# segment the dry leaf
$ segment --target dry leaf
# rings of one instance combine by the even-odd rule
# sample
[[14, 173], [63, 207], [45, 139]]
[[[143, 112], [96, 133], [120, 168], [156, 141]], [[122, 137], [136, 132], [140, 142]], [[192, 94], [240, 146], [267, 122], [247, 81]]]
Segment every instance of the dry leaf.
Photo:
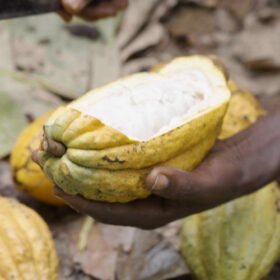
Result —
[[121, 67], [119, 51], [116, 47], [116, 45], [105, 45], [101, 43], [95, 43], [91, 49], [92, 56], [91, 63], [92, 78], [89, 84], [88, 89], [93, 89], [104, 85], [117, 79], [121, 74]]
[[176, 221], [175, 221], [161, 228], [157, 229], [156, 228], [156, 232], [162, 235], [170, 243], [175, 250], [180, 251], [180, 245], [181, 247], [180, 238], [180, 234], [182, 227], [183, 223], [183, 219], [181, 219]]
[[156, 6], [161, 0], [131, 0], [128, 9], [125, 14], [123, 20], [122, 26], [119, 33], [118, 40], [118, 45], [120, 48], [124, 48], [137, 34], [140, 30], [147, 22], [149, 19], [150, 15]]
[[[272, 97], [278, 95], [280, 91], [280, 82], [279, 84], [280, 75], [278, 72], [272, 73], [253, 73], [249, 71], [231, 56], [223, 50], [219, 50], [218, 54], [222, 59], [227, 66], [229, 72], [231, 77], [241, 86], [255, 95], [259, 97], [264, 96]], [[226, 46], [223, 48], [226, 49]]]
[[133, 249], [126, 259], [120, 258], [118, 266], [118, 279], [127, 280], [164, 280], [190, 273], [180, 254], [171, 246], [167, 239], [158, 234], [154, 231], [148, 231], [138, 230], [135, 231]]
[[229, 13], [229, 11], [223, 8], [219, 8], [217, 9], [216, 10], [216, 15], [215, 13], [216, 18], [216, 22], [217, 26], [221, 31], [225, 32], [229, 32], [229, 33], [237, 31], [239, 27], [238, 21]]
[[39, 117], [45, 113], [65, 103], [62, 100], [56, 96], [40, 87], [36, 82], [26, 75], [19, 72], [0, 69], [0, 90], [4, 91], [10, 94], [17, 103], [19, 104], [25, 115], [29, 115], [34, 119]]
[[157, 23], [154, 23], [149, 26], [141, 32], [137, 38], [130, 43], [121, 53], [121, 60], [124, 62], [129, 59], [132, 55], [138, 52], [146, 49], [149, 47], [154, 46], [160, 43], [165, 34], [165, 31], [161, 24]]
[[1, 99], [0, 106], [0, 159], [8, 155], [9, 155], [18, 136], [21, 132], [27, 125], [27, 120], [20, 106], [13, 100], [9, 94], [4, 92], [0, 91], [0, 101]]
[[79, 236], [84, 223], [84, 217], [72, 219], [70, 215], [56, 224], [50, 225], [56, 237], [55, 240], [61, 261], [61, 267], [67, 267], [80, 268], [85, 274], [101, 280], [114, 280], [117, 274], [117, 279], [128, 280], [148, 279], [161, 280], [189, 273], [188, 269], [180, 254], [173, 247], [169, 240], [160, 234], [153, 231], [144, 231], [134, 228], [113, 226], [97, 223], [93, 225], [88, 233], [88, 237], [86, 249], [82, 253], [79, 249]]
[[178, 4], [179, 0], [161, 0], [156, 7], [154, 12], [151, 16], [151, 22], [158, 22], [165, 16]]
[[182, 3], [188, 3], [186, 4], [193, 3], [203, 7], [209, 7], [211, 8], [216, 7], [220, 0], [181, 0]]
[[200, 45], [202, 39], [204, 35], [212, 34], [216, 31], [217, 27], [216, 23], [215, 14], [213, 10], [205, 8], [199, 7], [185, 6], [179, 5], [172, 14], [166, 22], [166, 26], [171, 35], [175, 38], [187, 38], [188, 41], [194, 45]]
[[0, 195], [3, 196], [8, 196], [15, 197], [17, 196], [17, 192], [13, 185], [12, 179], [11, 177], [10, 166], [8, 162], [6, 161], [0, 161]]
[[[83, 271], [87, 274], [103, 280], [113, 280], [114, 278], [118, 253], [111, 241], [112, 240], [107, 240], [103, 237], [99, 227], [95, 225], [91, 231], [90, 236], [88, 242], [87, 250], [82, 253], [78, 252], [72, 251], [74, 258], [75, 263], [79, 263]], [[72, 245], [76, 243], [72, 243]]]
[[[86, 250], [82, 252], [79, 251], [78, 244], [80, 231], [84, 222], [84, 216], [74, 220], [65, 220], [52, 228], [55, 230], [56, 238], [55, 240], [60, 253], [60, 257], [66, 266], [72, 265], [80, 268], [84, 273], [92, 276], [98, 279], [107, 280], [115, 280], [116, 268], [118, 252], [122, 247], [127, 253], [131, 248], [132, 237], [135, 229], [126, 227], [116, 227], [100, 224], [96, 224], [91, 227], [88, 237], [87, 246]], [[66, 264], [65, 258], [69, 260]]]
[[78, 97], [85, 92], [88, 84], [89, 76], [89, 66], [88, 62], [90, 54], [90, 49], [91, 41], [83, 38], [73, 36], [65, 27], [65, 23], [59, 19], [58, 15], [45, 15], [38, 17], [30, 17], [22, 19], [16, 19], [9, 22], [8, 28], [10, 35], [11, 44], [13, 52], [13, 58], [16, 68], [22, 71], [33, 75], [45, 88], [66, 98], [72, 99]]
[[[99, 33], [102, 36], [101, 39], [93, 43], [91, 47], [91, 60], [89, 61], [90, 67], [90, 78], [88, 85], [88, 90], [103, 86], [104, 85], [115, 80], [120, 77], [122, 65], [121, 66], [120, 55], [116, 40], [117, 32], [122, 19], [122, 15], [120, 13], [118, 16], [111, 18], [99, 21], [96, 26]], [[110, 67], [107, 66], [110, 65]]]
[[246, 29], [242, 32], [238, 36], [233, 47], [233, 54], [247, 66], [248, 68], [256, 70], [280, 70], [280, 58], [279, 54], [280, 38], [280, 19], [273, 24], [266, 25], [262, 25], [257, 23], [251, 28]]
[[159, 63], [157, 59], [153, 57], [143, 57], [145, 58], [140, 58], [131, 60], [126, 63], [123, 67], [123, 71], [122, 75], [124, 76], [143, 71], [146, 71], [154, 66]]
[[10, 25], [9, 22], [2, 21], [4, 22], [0, 23], [0, 43], [1, 47], [0, 58], [0, 67], [1, 69], [5, 69], [10, 71], [14, 70], [13, 55], [13, 50], [11, 47], [11, 37], [9, 33], [9, 30], [8, 26]]
[[253, 0], [234, 0], [236, 1], [228, 0], [224, 0], [222, 1], [218, 4], [224, 7], [230, 11], [235, 15], [237, 19], [242, 20], [243, 20], [248, 13], [253, 9], [256, 4], [257, 1]]

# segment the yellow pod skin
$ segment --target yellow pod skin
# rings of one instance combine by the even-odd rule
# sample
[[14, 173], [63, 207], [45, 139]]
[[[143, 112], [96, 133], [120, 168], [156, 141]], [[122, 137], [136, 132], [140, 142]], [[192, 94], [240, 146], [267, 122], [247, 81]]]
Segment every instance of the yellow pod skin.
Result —
[[228, 85], [231, 91], [232, 95], [229, 105], [229, 107], [224, 119], [221, 132], [218, 139], [226, 139], [248, 127], [250, 125], [257, 121], [257, 119], [265, 115], [265, 112], [259, 103], [253, 95], [241, 88], [231, 79], [228, 81]]
[[13, 199], [0, 197], [0, 279], [7, 280], [57, 280], [58, 260], [52, 238], [47, 225], [39, 215], [35, 211]]
[[62, 205], [66, 204], [62, 200], [57, 197], [52, 193], [52, 189], [54, 185], [46, 176], [39, 166], [34, 162], [32, 161], [31, 156], [34, 151], [39, 149], [40, 143], [43, 133], [43, 125], [46, 120], [51, 116], [51, 113], [47, 113], [33, 122], [21, 133], [16, 142], [11, 155], [10, 163], [12, 175], [15, 184], [17, 188], [42, 202], [53, 205]]
[[[121, 79], [102, 88], [92, 91], [75, 101], [64, 107], [59, 108], [46, 122], [44, 126], [46, 137], [61, 143], [66, 147], [66, 153], [59, 158], [45, 152], [41, 152], [39, 158], [48, 177], [66, 192], [73, 195], [80, 194], [89, 199], [111, 202], [127, 202], [141, 198], [145, 198], [151, 194], [143, 188], [146, 176], [153, 167], [160, 165], [172, 166], [190, 171], [202, 160], [214, 144], [220, 132], [221, 125], [228, 106], [230, 95], [225, 74], [210, 58], [203, 56], [192, 56], [178, 58], [163, 66], [150, 72], [135, 74]], [[132, 137], [102, 122], [98, 119], [85, 113], [89, 108], [89, 103], [95, 104], [109, 97], [109, 93], [113, 91], [114, 97], [123, 96], [118, 87], [123, 85], [133, 89], [138, 87], [140, 82], [144, 84], [159, 78], [164, 82], [181, 71], [190, 71], [194, 69], [198, 70], [206, 77], [213, 92], [213, 100], [204, 106], [199, 112], [182, 118], [180, 125], [172, 127], [145, 140]]]
[[276, 183], [272, 183], [257, 192], [225, 204], [221, 206], [186, 219], [182, 231], [182, 253], [188, 265], [194, 274], [196, 280], [261, 280], [268, 274], [279, 255], [280, 251], [280, 224], [279, 207], [280, 195], [278, 187]]
[[[279, 212], [280, 192], [276, 182], [271, 184], [254, 193], [227, 203], [223, 205], [185, 219], [181, 234], [182, 242], [182, 253], [186, 261], [193, 273], [196, 279], [201, 280], [261, 280], [267, 275], [279, 256], [280, 250], [280, 217]], [[220, 139], [226, 138], [237, 133], [256, 121], [260, 117], [264, 115], [264, 111], [254, 97], [247, 92], [239, 88], [233, 81], [229, 82], [233, 95], [229, 105], [228, 111], [224, 119]]]

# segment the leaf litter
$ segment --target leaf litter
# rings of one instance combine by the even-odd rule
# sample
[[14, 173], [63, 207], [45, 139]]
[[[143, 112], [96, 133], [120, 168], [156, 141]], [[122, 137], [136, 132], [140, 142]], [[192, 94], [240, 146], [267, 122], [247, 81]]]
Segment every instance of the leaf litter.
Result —
[[[0, 22], [1, 57], [0, 62], [0, 92], [4, 97], [0, 104], [8, 101], [12, 117], [1, 109], [0, 118], [5, 119], [4, 124], [0, 121], [2, 131], [14, 129], [10, 139], [14, 139], [27, 124], [26, 114], [36, 117], [77, 97], [92, 88], [100, 86], [125, 74], [141, 71], [179, 55], [202, 53], [218, 54], [225, 61], [231, 75], [244, 87], [253, 93], [267, 109], [280, 102], [278, 39], [280, 27], [280, 4], [276, 1], [267, 0], [263, 1], [175, 0], [131, 0], [128, 11], [115, 18], [95, 23], [89, 23], [76, 19], [71, 24], [65, 24], [55, 15], [50, 15]], [[180, 244], [179, 235], [182, 221], [177, 221], [159, 229], [151, 231], [144, 231], [134, 228], [105, 225], [77, 213], [67, 207], [51, 207], [38, 202], [16, 190], [11, 179], [8, 160], [1, 160], [0, 165], [0, 195], [14, 197], [38, 211], [50, 226], [60, 259], [60, 269], [59, 280], [122, 279], [147, 279], [172, 279], [189, 275], [189, 271], [179, 252]], [[279, 264], [276, 265], [267, 280], [278, 279], [280, 274]], [[0, 136], [0, 153], [6, 149], [5, 155], [9, 154], [12, 146], [7, 147], [7, 139], [3, 144]], [[260, 41], [263, 47], [259, 48]]]

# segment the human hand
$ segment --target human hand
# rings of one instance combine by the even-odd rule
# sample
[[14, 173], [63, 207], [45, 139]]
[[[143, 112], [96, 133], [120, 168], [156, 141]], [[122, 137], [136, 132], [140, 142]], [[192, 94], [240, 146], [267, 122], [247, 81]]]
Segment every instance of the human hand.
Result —
[[117, 225], [132, 226], [147, 229], [153, 229], [164, 225], [172, 221], [212, 208], [236, 198], [251, 193], [279, 177], [280, 171], [280, 129], [278, 129], [280, 121], [280, 107], [268, 115], [261, 119], [254, 125], [229, 139], [222, 141], [218, 141], [212, 150], [202, 163], [192, 172], [186, 172], [172, 167], [157, 167], [147, 176], [145, 187], [153, 194], [149, 198], [128, 203], [110, 203], [88, 200], [80, 196], [70, 196], [57, 187], [54, 188], [54, 194], [66, 201], [70, 206], [78, 211], [91, 216], [101, 222]]
[[62, 18], [67, 21], [71, 20], [72, 15], [76, 15], [88, 21], [94, 21], [103, 18], [115, 16], [118, 12], [126, 8], [128, 4], [128, 0], [61, 0], [62, 5], [64, 10], [59, 13]]
[[138, 200], [128, 203], [110, 203], [88, 200], [79, 195], [73, 196], [65, 193], [58, 187], [54, 187], [54, 194], [64, 200], [73, 208], [80, 212], [91, 216], [97, 220], [104, 223], [117, 225], [132, 226], [144, 229], [153, 229], [164, 225], [175, 220], [213, 207], [228, 200], [232, 199], [238, 196], [238, 192], [236, 186], [240, 173], [239, 166], [229, 159], [225, 158], [220, 150], [222, 143], [219, 142], [203, 163], [194, 171], [190, 173], [175, 168], [167, 167], [157, 167], [147, 176], [146, 183], [146, 188], [154, 194], [146, 199]]

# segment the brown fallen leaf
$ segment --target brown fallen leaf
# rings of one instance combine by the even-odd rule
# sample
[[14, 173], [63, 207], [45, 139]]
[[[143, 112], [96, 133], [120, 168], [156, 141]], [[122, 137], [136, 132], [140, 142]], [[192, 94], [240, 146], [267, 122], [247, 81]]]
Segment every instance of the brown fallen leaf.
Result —
[[279, 70], [280, 68], [279, 45], [280, 47], [280, 19], [272, 24], [267, 25], [263, 25], [256, 22], [253, 26], [246, 29], [239, 34], [233, 47], [233, 52], [234, 56], [238, 59], [247, 67], [251, 69], [260, 71], [273, 70]]
[[124, 76], [143, 71], [147, 71], [148, 70], [159, 63], [159, 61], [154, 57], [145, 57], [143, 58], [139, 58], [130, 60], [124, 64], [123, 69], [122, 75]]
[[239, 62], [230, 55], [232, 54], [227, 53], [226, 46], [221, 49], [215, 54], [218, 54], [227, 66], [230, 76], [241, 86], [252, 93], [254, 95], [258, 97], [266, 96], [268, 98], [279, 95], [280, 89], [280, 82], [279, 84], [280, 75], [278, 72], [272, 73], [271, 72], [265, 73], [259, 72], [261, 73], [254, 73], [246, 68]]
[[280, 13], [279, 8], [278, 9], [274, 9], [276, 8], [272, 6], [266, 6], [264, 5], [263, 7], [260, 5], [257, 10], [256, 13], [256, 15], [259, 21], [263, 23], [270, 23], [278, 17]]
[[258, 1], [252, 0], [234, 0], [236, 1], [228, 0], [224, 0], [219, 2], [219, 5], [229, 10], [237, 19], [242, 20], [246, 17], [248, 13], [252, 11], [252, 9], [256, 6], [257, 2]]
[[215, 13], [216, 21], [217, 26], [221, 31], [230, 33], [232, 32], [236, 32], [239, 28], [240, 30], [240, 25], [236, 18], [232, 16], [232, 15], [227, 9], [220, 7], [218, 8], [217, 8]]
[[160, 234], [170, 242], [170, 243], [175, 250], [180, 251], [180, 244], [181, 246], [180, 238], [180, 234], [182, 227], [183, 223], [183, 219], [182, 219], [175, 221], [161, 228], [157, 229], [156, 228], [156, 232]]
[[121, 48], [126, 47], [129, 42], [134, 38], [140, 30], [149, 20], [150, 15], [161, 0], [131, 0], [129, 7], [124, 16], [123, 21], [118, 37], [117, 41], [117, 45]]
[[136, 230], [134, 236], [133, 249], [125, 259], [119, 257], [118, 268], [118, 279], [127, 280], [163, 280], [173, 278], [179, 276], [188, 274], [189, 271], [181, 256], [163, 236], [153, 231], [148, 231]]
[[20, 105], [25, 115], [30, 115], [34, 119], [39, 117], [45, 113], [65, 103], [57, 96], [49, 92], [43, 88], [33, 79], [29, 76], [20, 72], [3, 69], [0, 69], [0, 78], [1, 90], [7, 92], [11, 96], [12, 96], [16, 103]]
[[0, 90], [0, 101], [1, 99], [0, 106], [0, 159], [5, 157], [9, 155], [17, 138], [23, 129], [27, 126], [28, 122], [21, 107], [16, 102], [9, 94]]
[[87, 274], [99, 279], [109, 280], [114, 279], [115, 272], [118, 253], [114, 246], [113, 240], [108, 240], [102, 235], [102, 231], [99, 226], [94, 226], [91, 231], [88, 242], [87, 250], [82, 253], [76, 252], [76, 248], [72, 248], [75, 244], [73, 239], [71, 243], [72, 249], [73, 259], [75, 263], [79, 263], [83, 271]]
[[[107, 280], [122, 279], [122, 280], [151, 279], [162, 280], [189, 273], [186, 265], [178, 251], [174, 249], [169, 240], [160, 234], [153, 231], [144, 231], [134, 228], [113, 226], [97, 223], [92, 225], [88, 233], [88, 237], [86, 249], [82, 252], [79, 249], [78, 243], [80, 232], [84, 223], [84, 217], [71, 218], [71, 215], [50, 225], [54, 233], [58, 252], [61, 260], [61, 267], [68, 267], [79, 268], [86, 274], [98, 279]], [[174, 233], [179, 237], [178, 232]]]
[[91, 41], [73, 35], [65, 28], [65, 24], [56, 14], [43, 15], [45, 16], [23, 18], [17, 19], [7, 22], [1, 22], [1, 24], [6, 25], [6, 29], [9, 34], [14, 66], [17, 70], [33, 76], [45, 89], [69, 99], [73, 99], [78, 97], [85, 92], [89, 77], [88, 61], [90, 54], [90, 49]]
[[0, 161], [0, 196], [11, 197], [17, 197], [17, 196], [19, 193], [14, 187], [11, 176], [10, 167], [9, 163], [6, 161]]
[[158, 45], [165, 35], [165, 30], [162, 25], [158, 23], [155, 23], [150, 25], [141, 32], [137, 38], [130, 43], [126, 48], [122, 50], [121, 54], [121, 58], [122, 62], [124, 62], [129, 59], [132, 55], [137, 53], [148, 48], [157, 45], [157, 43]]
[[162, 0], [156, 5], [154, 13], [151, 16], [150, 21], [153, 22], [158, 22], [164, 17], [168, 15], [172, 10], [179, 2], [179, 0]]
[[211, 8], [216, 7], [220, 0], [181, 0], [182, 3], [186, 3], [188, 4], [193, 3], [203, 7], [206, 7]]
[[215, 18], [215, 14], [213, 10], [201, 7], [190, 6], [182, 5], [178, 5], [170, 16], [165, 22], [166, 27], [169, 32], [173, 38], [181, 39], [184, 38], [191, 44], [195, 46], [201, 44], [201, 40], [204, 35], [212, 34], [216, 31], [217, 27]]

